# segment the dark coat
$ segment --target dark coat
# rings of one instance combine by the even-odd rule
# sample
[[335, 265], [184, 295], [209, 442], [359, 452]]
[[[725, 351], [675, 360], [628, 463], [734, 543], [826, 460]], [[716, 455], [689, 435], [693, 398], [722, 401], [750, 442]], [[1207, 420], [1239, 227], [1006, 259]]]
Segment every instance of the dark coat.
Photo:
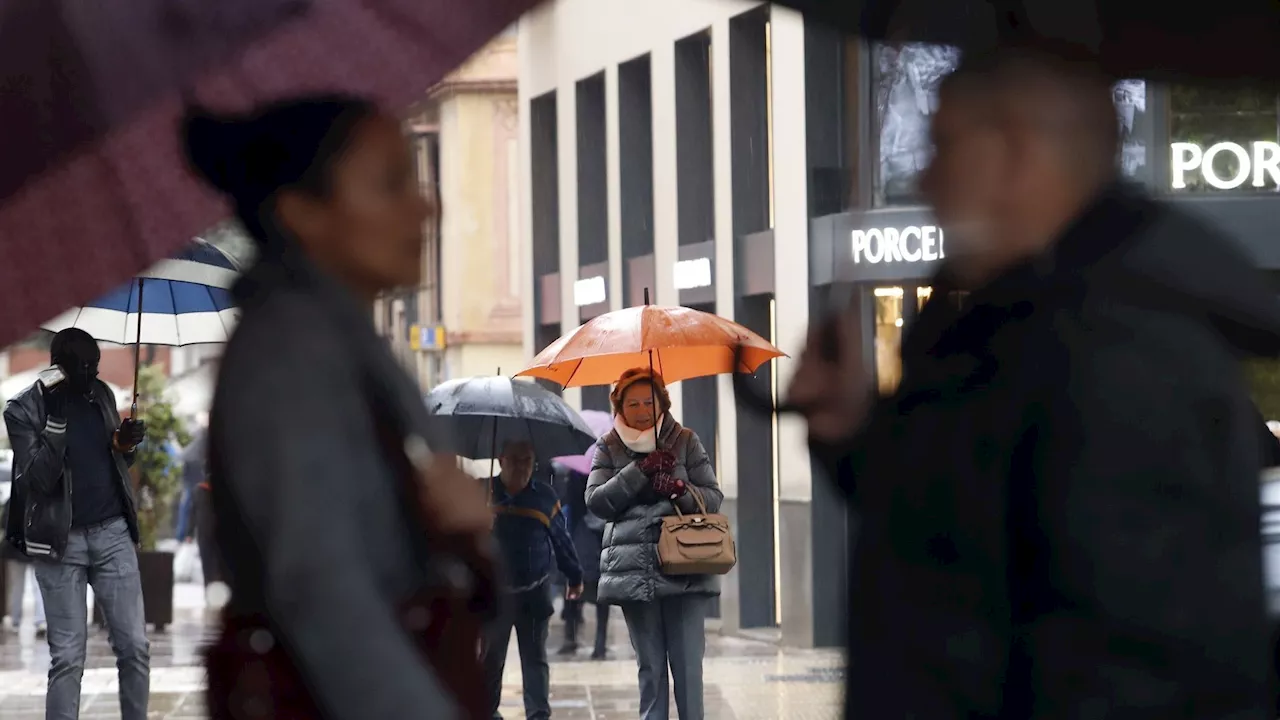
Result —
[[[0, 560], [10, 560], [25, 564], [30, 564], [32, 559], [17, 549], [14, 544], [7, 542], [0, 542]], [[7, 500], [1, 510], [0, 508], [0, 528], [7, 528], [10, 509], [12, 502]]]
[[[657, 548], [663, 517], [676, 514], [673, 503], [657, 495], [637, 463], [643, 456], [628, 449], [614, 430], [599, 440], [586, 490], [587, 508], [606, 522], [600, 564], [601, 575], [597, 601], [604, 604], [621, 604], [689, 594], [710, 596], [719, 594], [719, 577], [712, 575], [667, 576], [659, 568]], [[718, 512], [723, 499], [706, 451], [695, 433], [667, 416], [661, 429], [659, 446], [673, 453], [677, 462], [673, 475], [701, 491], [708, 512]], [[681, 512], [690, 513], [699, 510], [690, 492], [676, 500]]]
[[366, 308], [304, 258], [288, 252], [282, 257], [265, 257], [241, 279], [234, 292], [243, 314], [222, 360], [209, 430], [211, 487], [219, 558], [232, 592], [232, 613], [268, 614], [326, 717], [342, 720], [398, 720], [413, 708], [445, 719], [462, 715], [401, 625], [397, 605], [432, 581], [433, 555], [425, 544], [426, 532], [395, 461], [394, 436], [405, 447], [413, 437], [426, 437], [427, 414], [419, 391], [373, 328]]
[[1266, 718], [1268, 644], [1259, 532], [1259, 432], [1238, 359], [1244, 352], [1275, 353], [1280, 347], [1280, 306], [1269, 284], [1234, 247], [1198, 221], [1125, 187], [1109, 191], [1045, 256], [1009, 272], [957, 308], [946, 301], [951, 287], [945, 269], [903, 348], [903, 382], [896, 393], [877, 404], [862, 434], [840, 449], [815, 447], [852, 501], [860, 522], [850, 573], [848, 718]]
[[[12, 509], [5, 531], [7, 541], [19, 551], [33, 558], [55, 562], [60, 560], [65, 550], [72, 519], [71, 482], [66, 464], [67, 435], [65, 427], [58, 429], [47, 426], [44, 385], [39, 380], [10, 399], [4, 407], [4, 417], [13, 453]], [[137, 514], [129, 474], [135, 456], [134, 452], [122, 453], [113, 449], [112, 454], [130, 535], [135, 544], [139, 541]], [[101, 413], [104, 442], [119, 428], [120, 420], [113, 393], [103, 381], [97, 379], [93, 386], [93, 403]]]
[[552, 486], [535, 476], [521, 492], [511, 497], [499, 476], [490, 479], [490, 494], [494, 516], [493, 535], [500, 551], [508, 589], [527, 590], [549, 579], [556, 570], [563, 574], [571, 587], [581, 584], [583, 572], [562, 509], [561, 501]]
[[564, 503], [568, 517], [568, 525], [583, 572], [584, 582], [589, 585], [598, 582], [600, 577], [599, 560], [602, 549], [603, 534], [606, 523], [587, 509], [585, 497], [588, 476], [565, 467], [559, 467], [556, 474], [558, 491]]

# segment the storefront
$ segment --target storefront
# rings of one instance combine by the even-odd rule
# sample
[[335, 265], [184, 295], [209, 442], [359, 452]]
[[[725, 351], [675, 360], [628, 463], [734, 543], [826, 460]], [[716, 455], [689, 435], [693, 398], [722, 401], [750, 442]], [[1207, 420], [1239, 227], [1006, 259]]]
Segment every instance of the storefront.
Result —
[[[930, 279], [946, 256], [946, 237], [917, 194], [918, 178], [930, 159], [929, 122], [937, 107], [937, 86], [960, 59], [955, 49], [932, 45], [871, 46], [818, 26], [806, 26], [807, 137], [810, 171], [809, 273], [812, 317], [854, 305], [859, 320], [864, 359], [883, 393], [893, 391], [901, 377], [900, 349], [903, 335], [931, 294]], [[1147, 186], [1151, 192], [1202, 217], [1247, 250], [1264, 270], [1280, 271], [1280, 98], [1275, 92], [1240, 88], [1181, 87], [1124, 79], [1112, 88], [1123, 147], [1117, 161], [1125, 178]], [[857, 540], [835, 495], [822, 498], [825, 483], [814, 482], [814, 533], [845, 533]], [[1280, 364], [1265, 363], [1252, 366], [1255, 396], [1268, 418], [1280, 418]], [[840, 601], [823, 606], [824, 588], [816, 587], [814, 615], [819, 643], [837, 636]], [[844, 547], [835, 547], [823, 565], [846, 568]], [[828, 582], [833, 592], [848, 592], [841, 577]]]
[[[526, 258], [531, 275], [526, 344], [530, 355], [576, 324], [605, 311], [642, 304], [646, 288], [655, 304], [691, 306], [729, 316], [775, 342], [792, 357], [769, 364], [751, 381], [760, 395], [784, 394], [787, 374], [800, 353], [810, 319], [854, 304], [861, 319], [864, 358], [885, 393], [898, 386], [901, 340], [932, 293], [929, 281], [947, 255], [947, 236], [921, 202], [917, 179], [930, 160], [929, 122], [937, 107], [937, 86], [960, 58], [953, 48], [920, 44], [870, 45], [776, 7], [725, 4], [716, 0], [654, 0], [639, 11], [620, 0], [556, 0], [521, 21], [523, 158], [531, 182], [521, 213], [533, 245]], [[739, 410], [729, 383], [708, 379], [677, 383], [672, 392], [676, 415], [703, 438], [715, 461], [740, 546], [740, 566], [724, 581], [721, 605], [725, 628], [781, 627], [784, 642], [824, 646], [842, 643], [849, 541], [856, 541], [842, 497], [809, 460], [802, 423]], [[1280, 246], [1272, 227], [1280, 212], [1280, 99], [1275, 94], [1236, 89], [1172, 87], [1128, 79], [1114, 84], [1114, 96], [1123, 143], [1117, 162], [1126, 177], [1203, 216], [1248, 249], [1263, 268], [1280, 271]], [[1264, 413], [1280, 419], [1280, 367], [1257, 375], [1277, 378], [1273, 401], [1260, 394]], [[565, 396], [585, 408], [606, 406], [605, 387]], [[569, 34], [584, 42], [565, 46]]]

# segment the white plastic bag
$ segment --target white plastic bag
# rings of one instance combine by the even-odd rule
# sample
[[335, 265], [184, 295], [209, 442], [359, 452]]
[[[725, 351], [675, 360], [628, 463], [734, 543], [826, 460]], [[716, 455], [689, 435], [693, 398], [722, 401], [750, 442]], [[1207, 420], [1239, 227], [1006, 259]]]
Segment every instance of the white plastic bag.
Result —
[[199, 583], [203, 582], [202, 571], [198, 549], [195, 543], [182, 543], [176, 551], [174, 561], [174, 572], [175, 580], [179, 582], [192, 582]]

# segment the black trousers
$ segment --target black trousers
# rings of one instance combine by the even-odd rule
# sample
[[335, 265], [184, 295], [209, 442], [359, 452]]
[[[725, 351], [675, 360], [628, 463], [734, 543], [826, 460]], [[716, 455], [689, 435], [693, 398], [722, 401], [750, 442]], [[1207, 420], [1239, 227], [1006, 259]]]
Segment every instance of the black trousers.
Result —
[[504, 604], [506, 611], [486, 628], [484, 664], [493, 719], [498, 720], [502, 718], [498, 710], [501, 702], [502, 681], [512, 630], [516, 633], [523, 680], [523, 700], [527, 720], [547, 720], [551, 717], [550, 700], [550, 675], [547, 647], [549, 621], [554, 612], [550, 591], [550, 585], [548, 581], [535, 588], [509, 596]]
[[[576, 646], [578, 642], [578, 633], [581, 627], [585, 623], [584, 612], [585, 599], [580, 598], [576, 600], [565, 600], [565, 610], [562, 614], [565, 624], [565, 637], [566, 643], [572, 646]], [[610, 613], [610, 606], [596, 603], [595, 607], [596, 619], [596, 632], [594, 650], [596, 654], [603, 654], [607, 647], [608, 622]]]

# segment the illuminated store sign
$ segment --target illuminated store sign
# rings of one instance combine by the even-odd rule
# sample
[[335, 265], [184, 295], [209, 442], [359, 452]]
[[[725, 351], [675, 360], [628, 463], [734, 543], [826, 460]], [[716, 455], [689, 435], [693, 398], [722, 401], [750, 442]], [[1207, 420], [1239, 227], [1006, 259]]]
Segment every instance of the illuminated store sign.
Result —
[[[1219, 142], [1205, 149], [1194, 143], [1179, 142], [1171, 143], [1172, 189], [1183, 189], [1187, 187], [1186, 174], [1197, 170], [1205, 183], [1216, 189], [1229, 190], [1238, 188], [1249, 182], [1252, 187], [1260, 188], [1270, 185], [1280, 185], [1280, 144], [1270, 141], [1252, 142], [1250, 149], [1233, 142]], [[1234, 170], [1227, 169], [1230, 163], [1222, 158], [1234, 159]]]
[[884, 262], [905, 262], [910, 263], [935, 261], [944, 258], [944, 232], [936, 226], [924, 225], [899, 228], [876, 228], [852, 231], [852, 254], [854, 264], [876, 264]]
[[705, 257], [696, 259], [676, 262], [673, 268], [674, 285], [677, 290], [685, 290], [712, 286], [712, 276], [710, 259]]
[[606, 284], [603, 276], [595, 276], [578, 280], [574, 283], [573, 292], [575, 305], [579, 307], [598, 304], [606, 301]]

